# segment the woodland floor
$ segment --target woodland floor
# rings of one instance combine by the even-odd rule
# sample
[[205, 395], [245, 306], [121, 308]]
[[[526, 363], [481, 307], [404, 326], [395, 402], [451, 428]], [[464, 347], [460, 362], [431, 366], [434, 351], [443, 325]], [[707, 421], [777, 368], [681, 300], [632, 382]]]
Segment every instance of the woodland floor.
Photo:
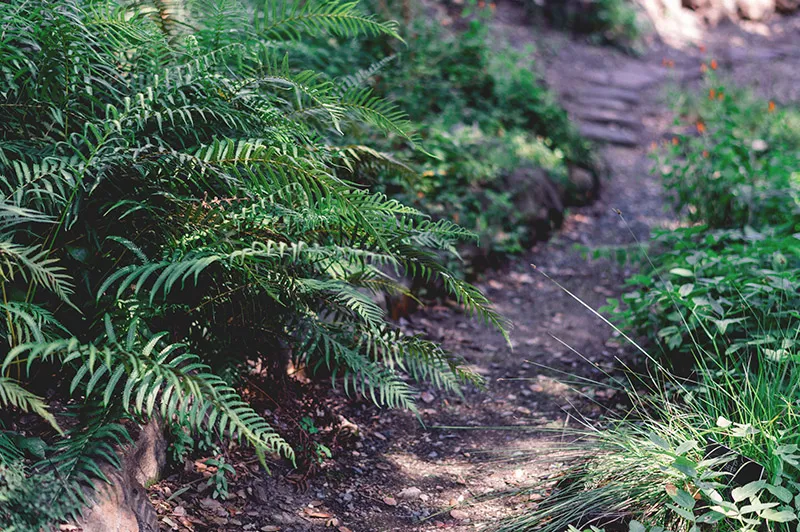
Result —
[[[346, 401], [334, 394], [324, 406], [358, 426], [358, 437], [339, 428], [335, 437], [335, 458], [303, 480], [277, 463], [269, 477], [255, 463], [233, 462], [238, 472], [230, 487], [231, 498], [220, 503], [211, 499], [197, 465], [172, 475], [149, 490], [165, 529], [284, 531], [424, 531], [444, 528], [456, 531], [490, 529], [492, 525], [537, 503], [538, 494], [475, 501], [483, 496], [516, 489], [557, 472], [564, 459], [561, 428], [601, 415], [601, 405], [615, 406], [615, 396], [604, 387], [569, 387], [558, 382], [559, 370], [602, 381], [602, 369], [614, 372], [631, 353], [613, 331], [530, 265], [534, 264], [594, 308], [621, 294], [627, 270], [608, 260], [588, 260], [578, 248], [631, 245], [633, 233], [644, 239], [651, 229], [675, 225], [677, 217], [667, 209], [658, 178], [650, 173], [650, 145], [668, 139], [676, 129], [666, 103], [668, 89], [687, 88], [699, 82], [701, 61], [716, 57], [720, 70], [780, 101], [800, 100], [800, 17], [774, 19], [771, 24], [725, 25], [707, 30], [697, 23], [694, 45], [683, 35], [661, 28], [671, 46], [654, 37], [643, 54], [632, 57], [610, 47], [594, 46], [557, 32], [533, 30], [514, 4], [499, 2], [493, 28], [497, 46], [535, 47], [535, 54], [545, 77], [588, 137], [598, 140], [611, 171], [600, 199], [590, 206], [571, 210], [560, 232], [501, 269], [485, 273], [477, 283], [496, 304], [496, 309], [514, 323], [509, 347], [499, 334], [467, 319], [452, 307], [432, 307], [412, 315], [402, 326], [442, 342], [448, 350], [466, 359], [487, 380], [487, 390], [469, 390], [462, 399], [427, 391], [420, 398], [421, 420], [405, 412], [378, 410], [368, 402]], [[168, 500], [182, 482], [195, 479], [191, 489]], [[627, 225], [613, 210], [621, 210]]]

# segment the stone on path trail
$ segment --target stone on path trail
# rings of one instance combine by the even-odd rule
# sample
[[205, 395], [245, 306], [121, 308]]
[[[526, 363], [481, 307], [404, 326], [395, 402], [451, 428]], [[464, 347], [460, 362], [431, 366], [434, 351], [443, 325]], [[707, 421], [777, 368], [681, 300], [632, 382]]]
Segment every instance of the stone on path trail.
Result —
[[633, 116], [629, 113], [625, 114], [607, 110], [602, 110], [586, 108], [577, 109], [572, 113], [579, 121], [616, 124], [634, 129], [640, 129], [642, 126], [641, 120], [637, 117]]
[[608, 99], [617, 100], [638, 105], [642, 99], [636, 91], [616, 87], [604, 86], [596, 86], [588, 88], [580, 88], [571, 92], [572, 96], [579, 101], [585, 99]]
[[398, 498], [404, 500], [414, 500], [420, 498], [422, 493], [421, 489], [412, 486], [404, 489], [400, 491], [397, 495]]
[[640, 140], [639, 136], [634, 132], [627, 129], [623, 129], [592, 123], [584, 123], [579, 126], [580, 134], [589, 139], [602, 142], [606, 142], [623, 146], [637, 146]]
[[643, 90], [663, 80], [668, 75], [668, 70], [662, 67], [653, 67], [639, 63], [630, 63], [611, 73], [610, 83], [616, 87], [623, 89], [634, 90]]
[[[615, 99], [608, 99], [587, 97], [581, 99], [579, 103], [580, 103], [582, 107], [591, 108], [601, 110], [624, 111], [631, 109], [631, 105], [627, 102]], [[572, 106], [577, 109], [577, 106]]]

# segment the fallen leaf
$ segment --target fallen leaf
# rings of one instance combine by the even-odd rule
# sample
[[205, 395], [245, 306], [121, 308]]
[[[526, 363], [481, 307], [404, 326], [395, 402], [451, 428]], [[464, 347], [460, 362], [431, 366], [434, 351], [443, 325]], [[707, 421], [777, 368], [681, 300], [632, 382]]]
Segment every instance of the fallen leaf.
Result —
[[304, 508], [303, 513], [308, 516], [314, 518], [322, 518], [327, 519], [333, 517], [332, 514], [322, 511], [311, 508]]
[[331, 518], [326, 521], [326, 526], [329, 527], [334, 527], [339, 525], [339, 520], [336, 518]]
[[383, 497], [383, 502], [387, 505], [393, 507], [398, 505], [397, 500], [391, 497]]
[[172, 511], [172, 514], [176, 516], [182, 516], [186, 515], [186, 511], [184, 507], [180, 506], [176, 506]]
[[455, 509], [450, 511], [450, 515], [453, 519], [460, 520], [465, 520], [469, 518], [469, 515], [464, 511]]
[[338, 532], [352, 532], [352, 530], [345, 526], [341, 526], [337, 528]]
[[281, 530], [279, 526], [271, 525], [268, 525], [261, 527], [260, 530], [262, 532], [278, 532]]

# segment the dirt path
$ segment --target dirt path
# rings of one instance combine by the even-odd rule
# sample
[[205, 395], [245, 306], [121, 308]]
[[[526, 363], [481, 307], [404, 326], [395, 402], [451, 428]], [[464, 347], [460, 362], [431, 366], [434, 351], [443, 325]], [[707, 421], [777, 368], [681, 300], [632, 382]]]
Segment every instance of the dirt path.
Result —
[[[255, 530], [426, 531], [444, 528], [460, 531], [484, 529], [536, 502], [536, 497], [501, 498], [473, 504], [473, 498], [518, 487], [558, 470], [558, 433], [543, 431], [575, 423], [578, 415], [597, 416], [601, 409], [551, 378], [560, 370], [595, 379], [600, 373], [556, 338], [604, 369], [611, 369], [626, 350], [610, 329], [531, 267], [532, 262], [596, 309], [620, 294], [627, 271], [606, 260], [587, 260], [575, 245], [593, 248], [631, 244], [630, 228], [642, 238], [652, 229], [676, 223], [666, 209], [657, 178], [648, 173], [650, 144], [668, 138], [672, 120], [665, 105], [664, 89], [668, 84], [690, 85], [699, 78], [702, 57], [718, 54], [723, 67], [742, 79], [775, 79], [761, 88], [782, 99], [797, 99], [800, 86], [800, 17], [782, 20], [769, 32], [777, 41], [730, 26], [707, 34], [706, 54], [693, 45], [680, 50], [655, 43], [644, 56], [635, 58], [606, 47], [588, 46], [555, 32], [535, 33], [516, 7], [500, 2], [494, 24], [495, 42], [521, 48], [534, 43], [547, 81], [554, 88], [585, 135], [603, 143], [602, 152], [612, 170], [600, 200], [592, 206], [571, 211], [558, 235], [502, 269], [488, 273], [479, 285], [514, 324], [509, 348], [498, 334], [468, 320], [450, 308], [433, 308], [414, 315], [404, 326], [443, 342], [447, 349], [465, 358], [487, 381], [487, 391], [469, 391], [463, 400], [427, 392], [420, 398], [422, 424], [410, 414], [377, 410], [367, 402], [340, 404], [337, 412], [358, 425], [360, 436], [345, 454], [298, 491], [278, 466], [271, 478], [254, 469], [242, 472], [231, 487], [234, 499], [221, 506], [206, 501], [203, 515], [217, 513], [214, 530]], [[154, 496], [161, 515], [169, 515], [179, 503], [190, 517], [203, 493], [165, 503], [163, 491]], [[549, 449], [546, 457], [515, 459], [514, 451]], [[586, 387], [585, 393], [613, 406], [613, 397]], [[526, 427], [530, 430], [474, 430], [484, 427]], [[624, 224], [613, 209], [621, 209], [629, 225]], [[455, 425], [471, 430], [444, 429]], [[485, 451], [504, 451], [505, 457]]]

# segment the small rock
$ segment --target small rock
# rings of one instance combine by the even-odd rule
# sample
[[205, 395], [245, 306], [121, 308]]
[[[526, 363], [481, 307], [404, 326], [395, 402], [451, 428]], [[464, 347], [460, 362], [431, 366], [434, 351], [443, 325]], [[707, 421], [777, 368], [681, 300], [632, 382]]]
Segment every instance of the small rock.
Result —
[[229, 515], [227, 511], [218, 500], [207, 497], [200, 501], [200, 505], [205, 509], [213, 512], [217, 515], [221, 517], [226, 517]]
[[278, 532], [281, 530], [279, 526], [273, 525], [266, 525], [262, 527], [261, 526], [260, 531], [263, 532]]
[[179, 517], [182, 516], [186, 515], [186, 512], [184, 507], [180, 506], [177, 506], [173, 509], [172, 514]]
[[439, 456], [437, 452], [436, 451], [432, 451], [427, 455], [429, 459], [430, 458], [436, 458]]
[[422, 492], [419, 488], [415, 487], [408, 487], [399, 492], [396, 496], [400, 499], [411, 500], [419, 498]]
[[424, 493], [419, 496], [419, 499], [423, 501], [424, 502], [426, 502], [430, 500], [430, 496]]
[[737, 4], [738, 12], [743, 18], [751, 20], [761, 20], [763, 19], [774, 10], [774, 0], [738, 0]]
[[421, 394], [421, 400], [427, 404], [431, 403], [435, 400], [435, 396], [431, 393], [426, 391]]
[[456, 509], [450, 511], [450, 515], [452, 518], [460, 521], [469, 519], [469, 515], [464, 511]]

